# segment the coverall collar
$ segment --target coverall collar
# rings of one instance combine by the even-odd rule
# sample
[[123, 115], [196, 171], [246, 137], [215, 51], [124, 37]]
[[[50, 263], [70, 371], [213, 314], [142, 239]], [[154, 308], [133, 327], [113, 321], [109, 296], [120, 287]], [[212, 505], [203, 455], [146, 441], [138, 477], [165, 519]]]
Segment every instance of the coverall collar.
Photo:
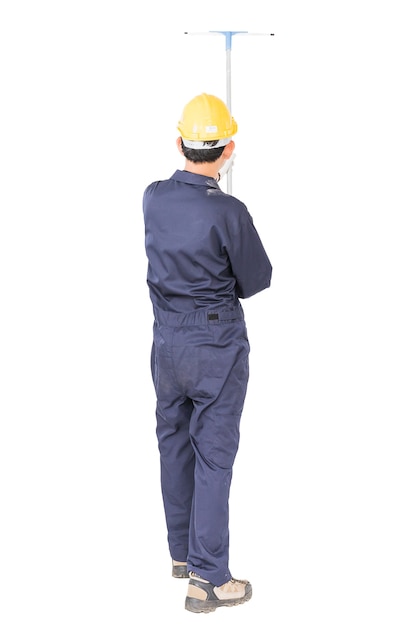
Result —
[[176, 170], [174, 174], [171, 177], [171, 179], [180, 182], [197, 185], [205, 185], [212, 188], [219, 189], [220, 188], [217, 182], [214, 178], [181, 170]]

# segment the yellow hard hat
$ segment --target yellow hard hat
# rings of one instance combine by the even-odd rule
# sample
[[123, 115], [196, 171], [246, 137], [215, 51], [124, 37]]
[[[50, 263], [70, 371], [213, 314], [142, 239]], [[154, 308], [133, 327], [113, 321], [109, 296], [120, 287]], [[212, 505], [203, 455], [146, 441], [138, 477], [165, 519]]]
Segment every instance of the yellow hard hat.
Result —
[[202, 147], [201, 142], [221, 140], [221, 145], [225, 145], [236, 132], [238, 127], [227, 106], [221, 99], [213, 95], [203, 93], [194, 98], [185, 106], [180, 120], [177, 127], [185, 144], [189, 147], [193, 147], [198, 148]]

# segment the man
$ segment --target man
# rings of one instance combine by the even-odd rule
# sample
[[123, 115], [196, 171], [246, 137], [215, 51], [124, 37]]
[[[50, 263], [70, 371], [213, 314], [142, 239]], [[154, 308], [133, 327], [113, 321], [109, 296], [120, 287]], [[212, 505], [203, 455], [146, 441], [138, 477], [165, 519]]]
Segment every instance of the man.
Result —
[[232, 159], [237, 125], [224, 102], [215, 96], [203, 93], [194, 98], [185, 106], [178, 128], [177, 148], [185, 158], [185, 170], [177, 170], [169, 179], [152, 183], [145, 190], [143, 200], [146, 252], [148, 260], [147, 281], [154, 314], [154, 323], [151, 368], [156, 394], [156, 429], [161, 465], [161, 485], [172, 565], [172, 576], [190, 579], [184, 608], [193, 612], [210, 612], [221, 606], [232, 606], [249, 600], [253, 589], [247, 580], [233, 580], [229, 568], [229, 495], [233, 466], [239, 443], [239, 426], [247, 389], [249, 346], [241, 300], [270, 287], [272, 267], [246, 206], [236, 198], [223, 192], [218, 184], [220, 170], [225, 171]]

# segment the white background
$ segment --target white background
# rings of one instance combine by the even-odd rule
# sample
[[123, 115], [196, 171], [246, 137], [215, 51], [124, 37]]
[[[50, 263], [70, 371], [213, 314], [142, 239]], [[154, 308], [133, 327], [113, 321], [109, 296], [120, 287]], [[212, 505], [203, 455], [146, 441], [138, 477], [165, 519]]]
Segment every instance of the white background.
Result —
[[[416, 625], [416, 372], [416, 144], [416, 24], [411, 1], [335, 1], [229, 2], [37, 1], [4, 1], [0, 13], [0, 184], [1, 410], [0, 623], [4, 626], [121, 626], [169, 621], [174, 626], [200, 619], [227, 625], [259, 623], [286, 626]], [[250, 603], [201, 618], [183, 610], [187, 582], [172, 579], [159, 486], [159, 463], [155, 434], [154, 397], [149, 368], [152, 318], [146, 283], [141, 200], [146, 184], [184, 167], [175, 145], [177, 120], [186, 101], [203, 91], [226, 98], [225, 38], [209, 31], [249, 31], [232, 39], [232, 110], [238, 125], [232, 192], [247, 204], [274, 265], [272, 288], [244, 303], [251, 345], [251, 376], [231, 494], [231, 568], [234, 576], [250, 578], [255, 592]]]

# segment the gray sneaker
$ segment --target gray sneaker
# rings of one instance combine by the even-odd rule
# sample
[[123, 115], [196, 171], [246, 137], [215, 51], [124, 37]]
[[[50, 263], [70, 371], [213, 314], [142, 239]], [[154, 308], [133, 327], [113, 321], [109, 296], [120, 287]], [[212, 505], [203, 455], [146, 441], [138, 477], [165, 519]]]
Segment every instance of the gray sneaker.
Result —
[[172, 561], [172, 576], [175, 578], [189, 578], [189, 575], [187, 569], [187, 563], [185, 562], [181, 562], [173, 560]]
[[231, 579], [220, 587], [216, 586], [191, 571], [189, 577], [188, 591], [185, 602], [185, 609], [195, 613], [207, 613], [215, 611], [218, 607], [225, 606], [235, 606], [243, 603], [249, 600], [252, 596], [252, 585], [246, 580]]

